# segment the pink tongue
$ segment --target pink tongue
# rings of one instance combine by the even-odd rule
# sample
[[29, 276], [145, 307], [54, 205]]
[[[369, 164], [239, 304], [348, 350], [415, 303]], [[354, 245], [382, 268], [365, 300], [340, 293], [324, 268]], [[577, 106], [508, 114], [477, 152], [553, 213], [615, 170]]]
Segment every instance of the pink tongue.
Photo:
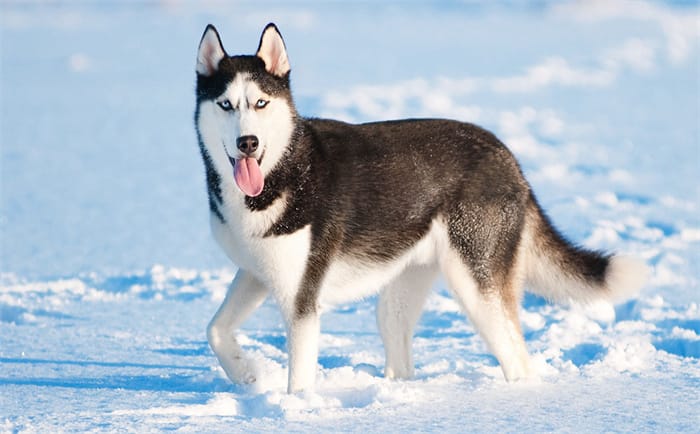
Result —
[[248, 196], [254, 197], [259, 195], [262, 191], [264, 186], [264, 179], [257, 161], [254, 157], [235, 160], [234, 171], [234, 178], [239, 188]]

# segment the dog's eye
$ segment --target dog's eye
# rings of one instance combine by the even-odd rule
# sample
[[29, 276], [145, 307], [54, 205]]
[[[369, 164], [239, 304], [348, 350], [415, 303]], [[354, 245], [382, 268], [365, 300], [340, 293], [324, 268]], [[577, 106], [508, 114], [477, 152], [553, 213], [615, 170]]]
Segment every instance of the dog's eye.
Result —
[[233, 109], [233, 107], [229, 100], [224, 100], [216, 103], [225, 111], [229, 111]]
[[265, 108], [268, 104], [270, 102], [262, 99], [260, 99], [256, 102], [255, 107], [256, 109], [260, 109]]

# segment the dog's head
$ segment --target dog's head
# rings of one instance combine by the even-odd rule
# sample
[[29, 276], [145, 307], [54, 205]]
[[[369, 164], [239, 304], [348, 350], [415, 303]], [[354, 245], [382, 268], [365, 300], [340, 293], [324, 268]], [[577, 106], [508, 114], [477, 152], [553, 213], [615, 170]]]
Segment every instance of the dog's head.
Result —
[[231, 173], [240, 190], [248, 196], [257, 196], [263, 191], [265, 176], [281, 158], [289, 142], [294, 128], [296, 113], [293, 106], [289, 82], [290, 67], [283, 39], [274, 24], [268, 24], [262, 34], [256, 55], [228, 56], [223, 47], [217, 30], [211, 25], [206, 28], [199, 46], [196, 68], [197, 76], [197, 104], [196, 123], [200, 140], [221, 174]]

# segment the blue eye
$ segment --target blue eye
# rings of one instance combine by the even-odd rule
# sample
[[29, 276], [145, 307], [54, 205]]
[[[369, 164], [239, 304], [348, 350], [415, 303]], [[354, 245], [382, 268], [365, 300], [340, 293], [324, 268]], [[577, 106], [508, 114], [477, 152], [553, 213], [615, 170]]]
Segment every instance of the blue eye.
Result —
[[233, 108], [229, 100], [224, 100], [216, 103], [225, 111], [229, 111], [233, 109]]
[[256, 102], [255, 107], [256, 109], [260, 109], [265, 108], [268, 104], [270, 102], [262, 99], [260, 99]]

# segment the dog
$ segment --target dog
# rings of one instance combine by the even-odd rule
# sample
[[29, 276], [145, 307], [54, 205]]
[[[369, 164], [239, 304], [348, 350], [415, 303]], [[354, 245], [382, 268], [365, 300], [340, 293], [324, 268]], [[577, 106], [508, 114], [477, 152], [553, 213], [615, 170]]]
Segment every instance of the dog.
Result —
[[555, 302], [617, 300], [634, 295], [645, 282], [646, 265], [637, 259], [578, 248], [564, 238], [545, 215], [514, 156], [495, 135], [473, 124], [437, 119], [408, 119], [354, 125], [338, 121], [302, 117], [296, 110], [290, 88], [290, 66], [286, 47], [278, 28], [272, 22], [263, 29], [256, 55], [227, 55], [215, 26], [208, 25], [200, 41], [197, 55], [195, 128], [205, 169], [212, 234], [220, 246], [239, 269], [222, 304], [206, 329], [209, 343], [230, 381], [242, 383], [255, 382], [256, 372], [232, 334], [270, 294], [279, 307], [286, 326], [289, 360], [288, 393], [311, 389], [315, 382], [319, 342], [321, 305], [352, 301], [378, 292], [377, 320], [386, 355], [385, 377], [396, 379], [410, 378], [414, 372], [411, 347], [413, 331], [435, 277], [442, 272], [454, 297], [497, 359], [508, 382], [535, 377], [517, 315], [524, 287]]

